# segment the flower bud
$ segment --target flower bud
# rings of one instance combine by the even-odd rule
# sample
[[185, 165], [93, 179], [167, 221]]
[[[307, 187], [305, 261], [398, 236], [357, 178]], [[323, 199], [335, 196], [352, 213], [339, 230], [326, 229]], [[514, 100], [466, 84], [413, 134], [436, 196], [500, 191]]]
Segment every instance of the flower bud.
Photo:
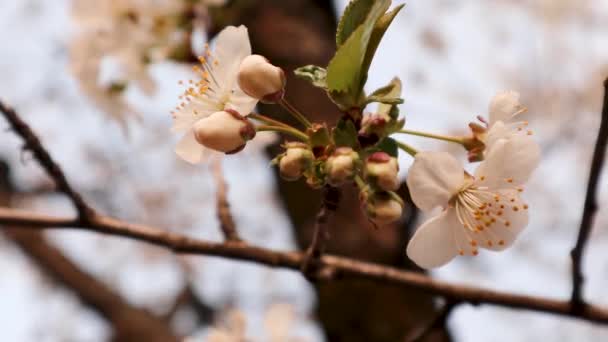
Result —
[[312, 153], [305, 144], [295, 143], [289, 143], [283, 156], [280, 157], [279, 162], [279, 170], [282, 177], [287, 180], [296, 180], [302, 176], [304, 172], [311, 167], [314, 157]]
[[325, 165], [328, 183], [333, 186], [338, 186], [342, 184], [353, 177], [360, 161], [358, 153], [349, 147], [340, 147], [330, 156], [328, 158]]
[[375, 152], [367, 158], [365, 166], [365, 176], [368, 182], [383, 190], [388, 191], [398, 190], [400, 184], [398, 178], [399, 165], [397, 159], [384, 152]]
[[364, 210], [370, 221], [377, 225], [385, 225], [396, 221], [401, 217], [404, 205], [402, 200], [395, 192], [373, 192], [368, 189], [361, 192], [360, 195], [360, 199], [363, 204]]
[[263, 102], [270, 103], [278, 102], [284, 96], [284, 89], [286, 81], [284, 73], [282, 69], [273, 65], [264, 57], [260, 55], [250, 55], [243, 59], [240, 65], [238, 76], [238, 82], [239, 86], [246, 94]]
[[222, 111], [216, 112], [205, 118], [201, 119], [194, 124], [193, 129], [197, 142], [208, 148], [229, 154], [238, 152], [244, 148], [247, 141], [252, 139], [255, 135], [256, 131], [251, 122], [236, 112], [231, 110]]

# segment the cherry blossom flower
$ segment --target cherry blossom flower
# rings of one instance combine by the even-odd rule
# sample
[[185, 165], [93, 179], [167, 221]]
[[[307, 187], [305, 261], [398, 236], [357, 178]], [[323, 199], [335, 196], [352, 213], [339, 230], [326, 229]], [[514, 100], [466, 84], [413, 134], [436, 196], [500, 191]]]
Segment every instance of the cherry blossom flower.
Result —
[[424, 268], [431, 268], [443, 265], [458, 255], [477, 255], [480, 247], [498, 252], [510, 246], [528, 223], [528, 206], [520, 197], [524, 184], [538, 164], [541, 151], [536, 143], [530, 142], [531, 138], [526, 136], [515, 139], [500, 139], [495, 142], [485, 159], [478, 167], [473, 177], [469, 175], [455, 158], [446, 152], [421, 152], [416, 155], [414, 163], [410, 169], [407, 179], [413, 202], [423, 211], [429, 211], [442, 206], [442, 211], [419, 227], [407, 246], [407, 254], [415, 263]]
[[[527, 110], [520, 102], [520, 94], [515, 91], [505, 91], [494, 96], [489, 106], [489, 126], [485, 137], [486, 150], [488, 150], [500, 139], [516, 139], [528, 135], [532, 135], [532, 131], [527, 129], [528, 121], [516, 121], [515, 119], [519, 114], [523, 113]], [[533, 139], [526, 139], [526, 141], [536, 144]]]
[[251, 50], [247, 28], [243, 26], [238, 27], [230, 26], [219, 33], [213, 52], [208, 48], [200, 60], [202, 67], [194, 67], [200, 77], [199, 81], [189, 81], [188, 87], [181, 98], [183, 101], [172, 114], [174, 118], [172, 132], [186, 133], [175, 148], [176, 154], [186, 161], [194, 164], [200, 163], [211, 150], [202, 145], [196, 140], [194, 129], [195, 124], [217, 112], [229, 110], [237, 113], [242, 116], [248, 115], [259, 101], [243, 93], [237, 83], [237, 76], [240, 64], [243, 59], [251, 54]]

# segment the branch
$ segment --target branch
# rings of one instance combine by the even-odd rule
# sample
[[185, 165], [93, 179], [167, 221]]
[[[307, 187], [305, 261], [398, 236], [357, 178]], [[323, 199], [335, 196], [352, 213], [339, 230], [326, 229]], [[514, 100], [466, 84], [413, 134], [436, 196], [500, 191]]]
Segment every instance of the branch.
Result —
[[447, 301], [436, 316], [430, 321], [428, 325], [414, 331], [410, 336], [406, 337], [405, 342], [413, 342], [422, 341], [432, 334], [432, 332], [445, 325], [449, 316], [458, 303], [454, 301]]
[[26, 123], [18, 116], [16, 112], [1, 101], [0, 102], [0, 112], [2, 112], [14, 131], [23, 139], [25, 143], [23, 149], [31, 151], [40, 164], [54, 181], [58, 189], [69, 197], [76, 209], [80, 218], [83, 220], [93, 217], [95, 215], [95, 211], [85, 203], [80, 194], [73, 189], [67, 180], [66, 176], [56, 162], [52, 158], [46, 149], [42, 145], [40, 140]]
[[303, 273], [308, 275], [311, 269], [311, 263], [319, 258], [322, 254], [324, 252], [325, 242], [328, 238], [327, 225], [330, 215], [337, 210], [341, 195], [340, 189], [327, 185], [323, 189], [323, 195], [321, 207], [316, 217], [312, 239], [310, 244], [306, 252], [306, 257], [301, 269]]
[[[20, 210], [0, 208], [0, 224], [42, 229], [49, 228], [78, 229], [103, 233], [109, 235], [120, 236], [149, 243], [169, 249], [177, 253], [195, 254], [221, 257], [257, 263], [273, 267], [300, 270], [306, 258], [305, 253], [295, 252], [279, 252], [242, 243], [229, 242], [219, 243], [192, 238], [179, 234], [144, 225], [125, 222], [109, 217], [98, 215], [89, 221], [72, 218], [48, 216]], [[320, 256], [318, 263], [320, 280], [329, 280], [335, 277], [357, 277], [409, 287], [457, 301], [475, 304], [488, 304], [556, 314], [604, 324], [608, 324], [608, 310], [589, 304], [582, 305], [581, 310], [572, 311], [569, 301], [552, 299], [544, 297], [514, 294], [470, 286], [458, 285], [436, 280], [422, 274], [331, 255]]]
[[604, 91], [603, 106], [600, 125], [593, 155], [582, 216], [579, 233], [575, 247], [571, 250], [572, 266], [572, 289], [571, 302], [573, 311], [580, 311], [584, 305], [584, 301], [582, 294], [582, 288], [584, 281], [584, 276], [582, 272], [582, 259], [585, 246], [590, 234], [594, 217], [597, 210], [597, 190], [599, 178], [604, 161], [608, 142], [608, 78], [604, 82]]
[[222, 164], [222, 160], [218, 158], [213, 161], [213, 172], [216, 183], [217, 190], [216, 197], [216, 202], [217, 212], [220, 223], [220, 227], [226, 241], [241, 241], [239, 236], [230, 210], [230, 206], [227, 199], [227, 186], [223, 175]]

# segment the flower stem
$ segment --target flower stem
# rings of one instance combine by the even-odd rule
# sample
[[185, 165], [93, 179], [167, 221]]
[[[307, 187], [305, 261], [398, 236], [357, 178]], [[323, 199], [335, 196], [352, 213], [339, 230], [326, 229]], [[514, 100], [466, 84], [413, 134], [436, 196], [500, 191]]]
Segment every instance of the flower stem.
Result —
[[312, 126], [309, 120], [290, 103], [284, 98], [279, 101], [280, 105], [286, 110], [297, 120], [307, 128], [311, 127]]
[[355, 175], [354, 179], [360, 191], [363, 191], [365, 189], [366, 185], [362, 178], [358, 175]]
[[399, 148], [400, 148], [404, 151], [409, 154], [413, 157], [415, 157], [415, 156], [418, 152], [415, 148], [407, 144], [402, 142], [396, 141], [397, 144]]
[[430, 138], [461, 144], [461, 145], [464, 144], [463, 139], [462, 137], [448, 136], [442, 135], [423, 132], [413, 130], [403, 129], [398, 131], [395, 133], [399, 133], [418, 136]]
[[296, 128], [280, 121], [271, 118], [262, 114], [256, 113], [251, 113], [247, 116], [249, 117], [256, 120], [269, 125], [285, 127], [287, 128], [296, 129]]
[[308, 142], [308, 136], [303, 133], [300, 131], [294, 128], [287, 127], [281, 126], [265, 125], [261, 125], [256, 127], [256, 131], [273, 131], [283, 133], [297, 138], [305, 142]]

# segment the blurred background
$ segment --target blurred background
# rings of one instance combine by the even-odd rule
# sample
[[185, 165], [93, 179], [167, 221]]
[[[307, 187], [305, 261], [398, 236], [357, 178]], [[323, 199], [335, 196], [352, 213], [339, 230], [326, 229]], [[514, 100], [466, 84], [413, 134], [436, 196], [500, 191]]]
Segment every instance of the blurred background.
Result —
[[[209, 165], [192, 166], [178, 159], [172, 150], [178, 138], [169, 132], [172, 110], [182, 89], [177, 81], [191, 78], [192, 47], [197, 50], [226, 25], [248, 25], [253, 49], [288, 71], [305, 64], [325, 65], [333, 55], [336, 19], [348, 1], [290, 0], [183, 1], [141, 0], [124, 1], [0, 0], [0, 98], [15, 107], [41, 138], [77, 189], [102, 213], [206, 239], [221, 241], [215, 206], [216, 185]], [[531, 206], [531, 223], [513, 247], [502, 253], [482, 252], [478, 258], [461, 258], [431, 273], [440, 279], [518, 293], [563, 298], [570, 296], [570, 251], [577, 234], [592, 149], [599, 120], [603, 80], [608, 74], [608, 1], [574, 0], [411, 0], [388, 31], [373, 62], [367, 87], [374, 90], [397, 75], [403, 80], [405, 104], [401, 105], [408, 128], [465, 135], [468, 122], [486, 113], [489, 101], [498, 90], [517, 89], [529, 110], [526, 117], [543, 149], [543, 159], [524, 194]], [[161, 341], [188, 335], [194, 341], [208, 341], [212, 326], [244, 331], [248, 341], [405, 341], [412, 332], [431, 321], [442, 303], [420, 292], [363, 281], [342, 281], [314, 286], [297, 273], [210, 257], [174, 255], [164, 250], [128, 240], [75, 231], [35, 233], [4, 230], [0, 238], [0, 341]], [[300, 183], [282, 183], [269, 163], [272, 145], [250, 144], [243, 152], [223, 160], [232, 211], [240, 234], [253, 244], [288, 251], [308, 245], [311, 223], [319, 206], [319, 194]], [[608, 328], [557, 316], [485, 306], [460, 305], [425, 341], [600, 341], [608, 339]], [[413, 270], [404, 253], [407, 239], [424, 217], [409, 209], [400, 223], [374, 231], [356, 209], [355, 191], [347, 189], [328, 247], [329, 252]], [[0, 204], [60, 215], [74, 214], [72, 208], [28, 153], [21, 153], [22, 141], [8, 130], [0, 134]], [[600, 208], [584, 259], [586, 299], [607, 307], [608, 251], [608, 179], [605, 172], [600, 184]], [[289, 78], [286, 97], [316, 120], [335, 121], [339, 116], [322, 94], [302, 81]], [[464, 159], [465, 153], [442, 143], [407, 137], [408, 142], [422, 149], [447, 149]], [[283, 115], [277, 108], [261, 106], [264, 113]], [[402, 173], [405, 178], [410, 157], [403, 156]]]

